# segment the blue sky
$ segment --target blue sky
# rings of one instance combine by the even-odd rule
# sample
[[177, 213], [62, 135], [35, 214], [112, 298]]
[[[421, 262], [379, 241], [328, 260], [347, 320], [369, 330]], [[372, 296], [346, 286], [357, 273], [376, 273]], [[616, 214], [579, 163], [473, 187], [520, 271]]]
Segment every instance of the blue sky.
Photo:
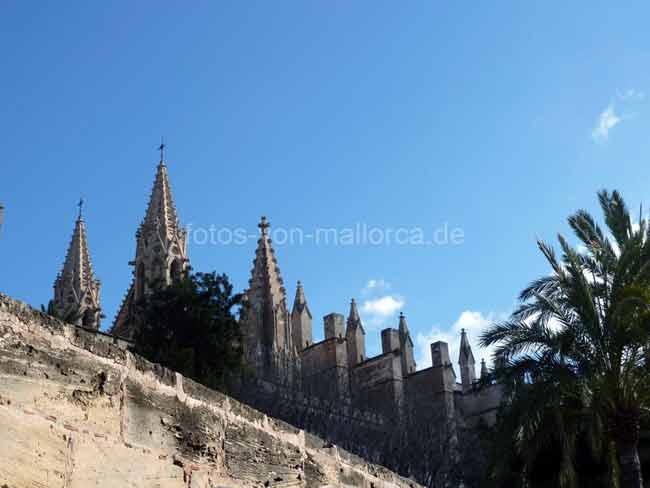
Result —
[[[434, 245], [326, 245], [309, 242], [275, 247], [291, 304], [297, 279], [302, 280], [315, 320], [316, 337], [322, 337], [322, 316], [333, 311], [347, 313], [350, 297], [358, 297], [367, 328], [369, 353], [378, 352], [380, 327], [397, 324], [396, 314], [403, 309], [417, 343], [420, 366], [426, 365], [429, 339], [457, 340], [458, 328], [465, 324], [474, 338], [480, 328], [510, 312], [520, 289], [547, 269], [535, 246], [535, 238], [554, 239], [556, 232], [567, 232], [566, 215], [581, 207], [597, 212], [595, 193], [601, 188], [619, 189], [632, 207], [649, 205], [650, 189], [650, 36], [647, 29], [650, 4], [633, 1], [618, 9], [613, 2], [190, 2], [2, 2], [0, 6], [0, 140], [1, 146], [0, 199], [6, 207], [0, 242], [0, 291], [37, 306], [48, 301], [70, 239], [80, 194], [86, 198], [86, 218], [94, 267], [103, 284], [104, 326], [108, 326], [130, 281], [135, 232], [145, 210], [157, 162], [156, 147], [164, 134], [172, 188], [182, 223], [197, 228], [255, 229], [260, 216], [266, 213], [275, 229], [350, 228], [358, 223], [380, 229], [420, 229], [430, 241], [436, 229], [463, 229], [463, 242]], [[239, 290], [247, 285], [256, 242], [235, 245], [190, 243], [189, 253], [194, 269], [227, 272]]]

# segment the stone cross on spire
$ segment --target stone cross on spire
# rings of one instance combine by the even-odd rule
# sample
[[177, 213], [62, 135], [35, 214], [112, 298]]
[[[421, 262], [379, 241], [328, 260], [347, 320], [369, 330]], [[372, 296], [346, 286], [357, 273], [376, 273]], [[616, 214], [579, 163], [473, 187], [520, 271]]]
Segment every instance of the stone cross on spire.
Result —
[[259, 224], [257, 225], [260, 229], [262, 235], [267, 235], [270, 225], [268, 221], [266, 216], [262, 216]]
[[160, 152], [160, 163], [164, 163], [164, 150], [166, 146], [164, 143], [164, 140], [162, 136], [161, 137], [161, 143], [159, 147], [158, 148]]
[[80, 197], [80, 199], [77, 205], [79, 207], [79, 211], [78, 220], [84, 219], [83, 218], [83, 209], [84, 201], [83, 197]]

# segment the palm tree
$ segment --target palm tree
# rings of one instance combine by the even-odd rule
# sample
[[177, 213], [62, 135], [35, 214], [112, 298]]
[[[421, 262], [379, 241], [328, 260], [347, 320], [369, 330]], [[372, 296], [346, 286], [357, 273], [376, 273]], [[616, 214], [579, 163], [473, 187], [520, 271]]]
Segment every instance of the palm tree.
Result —
[[[609, 237], [590, 214], [582, 209], [569, 217], [568, 223], [584, 248], [579, 250], [571, 246], [562, 235], [557, 236], [563, 254], [559, 260], [550, 245], [538, 240], [538, 246], [551, 267], [552, 273], [534, 281], [520, 293], [521, 304], [507, 321], [492, 325], [481, 337], [482, 346], [496, 345], [495, 354], [502, 361], [494, 376], [506, 381], [507, 401], [518, 403], [517, 395], [523, 388], [536, 397], [528, 417], [520, 423], [520, 438], [533, 438], [542, 431], [547, 431], [551, 417], [555, 423], [555, 434], [559, 439], [564, 458], [561, 486], [575, 486], [573, 459], [575, 452], [575, 427], [566, 428], [566, 422], [580, 419], [595, 440], [600, 439], [601, 453], [613, 447], [617, 455], [610, 459], [612, 486], [642, 488], [643, 484], [638, 449], [641, 416], [646, 414], [650, 405], [650, 227], [640, 212], [638, 225], [634, 225], [620, 193], [602, 190], [598, 195]], [[548, 412], [555, 412], [555, 416], [547, 417]]]

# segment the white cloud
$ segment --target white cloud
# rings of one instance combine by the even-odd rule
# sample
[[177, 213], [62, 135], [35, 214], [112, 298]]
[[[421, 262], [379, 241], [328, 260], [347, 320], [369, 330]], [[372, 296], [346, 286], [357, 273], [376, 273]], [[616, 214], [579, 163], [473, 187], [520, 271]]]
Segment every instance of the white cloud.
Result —
[[483, 316], [480, 312], [467, 310], [462, 312], [460, 316], [453, 326], [453, 329], [459, 333], [461, 329], [465, 329], [468, 333], [475, 332], [480, 332], [493, 322], [493, 314], [488, 314], [488, 316]]
[[383, 279], [370, 279], [362, 289], [360, 294], [365, 298], [363, 302], [360, 306], [360, 312], [365, 326], [369, 329], [378, 329], [390, 326], [396, 326], [395, 319], [397, 312], [405, 306], [405, 299], [399, 295], [394, 293], [388, 293], [391, 288], [391, 284]]
[[596, 142], [603, 142], [607, 140], [609, 135], [610, 130], [620, 123], [623, 119], [616, 114], [614, 104], [610, 104], [600, 115], [598, 121], [591, 134], [592, 139]]
[[633, 88], [631, 88], [619, 94], [619, 98], [624, 101], [629, 100], [643, 100], [645, 97], [645, 92], [637, 90]]
[[[614, 100], [600, 113], [595, 126], [592, 130], [591, 136], [595, 143], [604, 143], [608, 138], [611, 130], [622, 122], [628, 120], [632, 119], [637, 115], [629, 110], [633, 104], [637, 104], [644, 100], [646, 95], [645, 92], [632, 88], [622, 92], [618, 92]], [[620, 106], [624, 107], [623, 113], [619, 110]]]
[[419, 332], [415, 338], [416, 358], [418, 369], [424, 369], [431, 366], [430, 344], [437, 341], [448, 342], [450, 358], [459, 381], [460, 379], [458, 365], [461, 329], [465, 329], [476, 361], [476, 375], [480, 375], [480, 359], [485, 359], [489, 367], [492, 363], [492, 357], [493, 347], [483, 348], [479, 346], [480, 335], [487, 327], [493, 323], [507, 318], [507, 314], [499, 314], [489, 313], [485, 315], [478, 311], [464, 310], [449, 329], [443, 330], [436, 325], [426, 334]]
[[387, 295], [373, 300], [367, 300], [363, 302], [362, 311], [366, 314], [383, 317], [388, 317], [393, 315], [404, 306], [405, 302], [403, 299], [391, 295]]
[[454, 343], [460, 339], [457, 335], [452, 333], [449, 331], [443, 331], [439, 328], [434, 326], [428, 333], [424, 334], [422, 332], [418, 332], [415, 338], [415, 349], [417, 366], [418, 370], [430, 367], [432, 363], [431, 360], [430, 345], [435, 342], [440, 341], [447, 342], [450, 347], [450, 356], [452, 363], [457, 362], [457, 357], [454, 357], [451, 352], [451, 348]]
[[389, 283], [383, 279], [370, 279], [367, 283], [365, 287], [361, 290], [361, 294], [364, 296], [372, 295], [385, 290], [389, 290], [391, 287], [390, 283]]

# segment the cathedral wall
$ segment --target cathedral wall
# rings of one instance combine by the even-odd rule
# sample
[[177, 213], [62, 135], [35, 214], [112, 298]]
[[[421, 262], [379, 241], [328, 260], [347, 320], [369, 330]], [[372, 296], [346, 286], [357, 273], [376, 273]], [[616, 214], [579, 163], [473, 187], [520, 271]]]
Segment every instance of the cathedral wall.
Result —
[[393, 424], [379, 413], [358, 408], [346, 399], [330, 399], [311, 395], [265, 379], [254, 378], [233, 380], [228, 389], [234, 397], [266, 413], [321, 437], [375, 462], [386, 462], [382, 456], [386, 441], [392, 433]]
[[496, 416], [497, 410], [503, 395], [503, 390], [501, 385], [494, 385], [476, 390], [472, 390], [456, 398], [457, 407], [466, 426], [473, 426], [482, 421], [490, 425], [496, 422]]
[[397, 416], [403, 401], [403, 390], [401, 364], [401, 359], [398, 352], [392, 351], [367, 360], [359, 364], [354, 368], [350, 370], [352, 401], [361, 408], [377, 411], [388, 416]]
[[347, 365], [347, 349], [345, 339], [333, 337], [310, 346], [301, 351], [301, 361], [303, 389], [306, 394], [332, 399], [340, 399], [349, 397], [349, 377]]

